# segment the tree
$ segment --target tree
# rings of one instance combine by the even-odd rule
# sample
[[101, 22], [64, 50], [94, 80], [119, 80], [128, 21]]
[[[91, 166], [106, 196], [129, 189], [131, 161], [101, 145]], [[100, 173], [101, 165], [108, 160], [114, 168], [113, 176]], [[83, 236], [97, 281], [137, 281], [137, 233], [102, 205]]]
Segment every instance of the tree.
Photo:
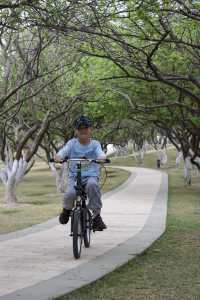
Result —
[[[1, 58], [3, 67], [1, 70], [0, 82], [2, 91], [0, 120], [1, 134], [1, 159], [4, 163], [4, 167], [0, 173], [0, 177], [5, 186], [5, 201], [7, 205], [12, 206], [17, 202], [16, 191], [16, 187], [33, 165], [33, 158], [37, 151], [39, 146], [50, 128], [52, 123], [64, 115], [67, 119], [67, 114], [76, 103], [85, 99], [85, 91], [77, 91], [77, 95], [73, 96], [66, 92], [66, 87], [71, 84], [72, 74], [80, 63], [80, 56], [72, 53], [62, 45], [58, 48], [53, 36], [48, 36], [43, 32], [35, 29], [31, 32], [26, 30], [16, 33], [9, 30], [2, 37], [1, 43], [2, 47]], [[74, 64], [70, 63], [73, 58]], [[63, 88], [61, 91], [61, 82]], [[56, 47], [57, 53], [54, 52]]]

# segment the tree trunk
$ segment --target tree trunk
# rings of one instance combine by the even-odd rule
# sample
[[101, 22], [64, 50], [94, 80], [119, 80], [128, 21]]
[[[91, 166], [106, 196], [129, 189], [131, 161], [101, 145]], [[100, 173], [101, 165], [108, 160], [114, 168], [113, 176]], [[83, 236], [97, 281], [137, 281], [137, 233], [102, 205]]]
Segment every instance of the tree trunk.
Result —
[[162, 165], [166, 165], [168, 160], [168, 159], [167, 155], [166, 150], [162, 150], [161, 155], [161, 163]]
[[18, 201], [17, 199], [16, 192], [16, 187], [15, 183], [7, 183], [5, 187], [6, 187], [5, 190], [5, 204], [9, 207], [15, 206]]
[[16, 159], [13, 161], [8, 159], [3, 170], [0, 173], [0, 178], [2, 181], [5, 187], [5, 192], [4, 199], [6, 206], [11, 207], [15, 206], [18, 202], [16, 194], [16, 188], [18, 183], [23, 179], [28, 166], [27, 162], [21, 158], [20, 160], [16, 160]]
[[187, 185], [191, 185], [192, 181], [191, 170], [191, 162], [190, 157], [186, 157], [184, 161], [184, 172], [185, 184]]
[[182, 152], [180, 150], [178, 153], [177, 151], [176, 162], [176, 168], [178, 169], [180, 166], [181, 161], [183, 158]]

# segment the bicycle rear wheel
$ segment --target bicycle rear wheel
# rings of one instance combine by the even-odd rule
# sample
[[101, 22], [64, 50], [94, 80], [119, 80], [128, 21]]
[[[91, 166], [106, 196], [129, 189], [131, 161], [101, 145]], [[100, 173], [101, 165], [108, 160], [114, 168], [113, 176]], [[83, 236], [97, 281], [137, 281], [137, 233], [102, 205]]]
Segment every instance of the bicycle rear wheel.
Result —
[[86, 207], [83, 211], [83, 234], [84, 244], [86, 248], [89, 248], [90, 246], [91, 237], [92, 221], [92, 217], [90, 212]]
[[81, 215], [80, 211], [75, 211], [73, 215], [73, 248], [73, 252], [74, 256], [76, 259], [80, 258], [81, 254], [82, 244], [82, 237], [83, 239], [82, 231], [82, 224]]

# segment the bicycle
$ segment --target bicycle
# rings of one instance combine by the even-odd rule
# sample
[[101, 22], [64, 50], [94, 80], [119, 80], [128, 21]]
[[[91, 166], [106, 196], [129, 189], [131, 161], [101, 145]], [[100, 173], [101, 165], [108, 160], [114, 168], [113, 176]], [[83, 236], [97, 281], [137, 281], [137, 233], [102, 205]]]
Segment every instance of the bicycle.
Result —
[[[85, 190], [85, 186], [82, 183], [82, 179], [81, 175], [82, 165], [88, 163], [95, 163], [99, 164], [110, 163], [109, 159], [102, 161], [84, 158], [77, 158], [69, 159], [67, 158], [60, 163], [69, 162], [77, 162], [76, 166], [77, 170], [76, 183], [75, 188], [77, 196], [74, 207], [71, 213], [71, 231], [70, 235], [73, 239], [73, 254], [76, 259], [80, 258], [81, 254], [82, 246], [83, 241], [85, 248], [89, 248], [91, 240], [92, 222], [92, 215], [90, 211], [87, 207], [87, 195]], [[53, 158], [49, 161], [55, 162]]]

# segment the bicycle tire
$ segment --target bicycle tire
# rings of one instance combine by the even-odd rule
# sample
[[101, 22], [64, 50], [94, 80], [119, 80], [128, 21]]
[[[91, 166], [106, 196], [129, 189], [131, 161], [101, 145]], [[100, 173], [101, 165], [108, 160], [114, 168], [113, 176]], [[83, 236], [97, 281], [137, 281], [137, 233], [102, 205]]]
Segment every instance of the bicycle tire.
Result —
[[81, 254], [82, 244], [83, 235], [82, 234], [82, 224], [81, 215], [80, 211], [75, 211], [73, 214], [73, 225], [72, 229], [73, 233], [73, 252], [74, 256], [76, 259], [80, 258]]
[[84, 246], [87, 248], [91, 247], [90, 246], [91, 238], [92, 222], [92, 217], [90, 211], [86, 208], [87, 209], [83, 209], [83, 234]]

